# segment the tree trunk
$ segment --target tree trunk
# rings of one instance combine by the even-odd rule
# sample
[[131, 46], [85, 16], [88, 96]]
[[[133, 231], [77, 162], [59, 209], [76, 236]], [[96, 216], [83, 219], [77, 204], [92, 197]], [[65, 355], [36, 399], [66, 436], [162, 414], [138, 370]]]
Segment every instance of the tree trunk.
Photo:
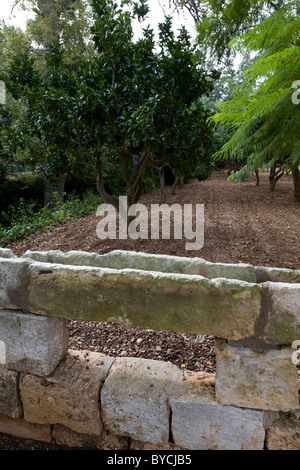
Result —
[[66, 180], [64, 176], [60, 176], [53, 180], [45, 180], [44, 185], [44, 206], [46, 206], [53, 209], [56, 207], [57, 203], [57, 198], [62, 202], [64, 202], [64, 196], [65, 182]]
[[173, 195], [175, 195], [176, 187], [179, 183], [179, 175], [175, 168], [171, 168], [172, 171], [175, 177], [174, 184], [173, 182], [171, 193]]
[[276, 171], [276, 164], [275, 164], [271, 166], [270, 171], [269, 177], [270, 189], [271, 192], [275, 191], [275, 187], [278, 180], [282, 177], [284, 173], [280, 166]]
[[259, 177], [259, 171], [256, 167], [255, 171], [256, 179], [256, 184], [258, 187], [259, 184], [259, 180], [260, 182]]
[[293, 176], [294, 190], [294, 200], [297, 204], [298, 203], [300, 202], [300, 173], [298, 165], [292, 172]]
[[161, 193], [161, 204], [164, 204], [166, 201], [166, 196], [165, 177], [165, 168], [167, 165], [168, 164], [163, 164], [162, 166], [158, 168], [159, 173], [159, 177]]

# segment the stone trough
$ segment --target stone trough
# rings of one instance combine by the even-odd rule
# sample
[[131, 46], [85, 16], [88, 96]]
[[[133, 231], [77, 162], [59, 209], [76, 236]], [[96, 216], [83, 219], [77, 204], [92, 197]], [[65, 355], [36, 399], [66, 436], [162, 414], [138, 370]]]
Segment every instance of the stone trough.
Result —
[[[300, 271], [238, 264], [211, 263], [202, 259], [119, 251], [103, 255], [76, 251], [65, 253], [58, 251], [39, 252], [29, 251], [19, 258], [10, 250], [0, 248], [0, 432], [73, 446], [106, 449], [144, 449], [148, 448], [171, 449], [300, 449], [299, 398], [298, 374], [293, 354], [300, 338]], [[183, 333], [194, 333], [214, 336], [217, 363], [216, 374], [183, 372], [173, 364], [144, 359], [106, 357], [100, 354], [68, 350], [67, 319], [87, 321], [111, 321], [128, 326]]]

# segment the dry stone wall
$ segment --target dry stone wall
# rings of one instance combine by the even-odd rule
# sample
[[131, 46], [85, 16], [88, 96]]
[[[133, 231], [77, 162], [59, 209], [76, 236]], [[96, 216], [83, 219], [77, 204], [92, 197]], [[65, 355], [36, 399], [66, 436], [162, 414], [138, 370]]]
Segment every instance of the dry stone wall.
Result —
[[[0, 249], [0, 432], [47, 442], [55, 441], [70, 447], [108, 449], [170, 449], [223, 449], [227, 450], [300, 449], [299, 379], [293, 353], [300, 340], [300, 271], [235, 264], [211, 263], [198, 258], [186, 258], [117, 251], [104, 255], [81, 252], [26, 252], [20, 259], [9, 249]], [[185, 372], [171, 363], [126, 357], [110, 357], [87, 351], [72, 351], [68, 349], [68, 319], [118, 322], [129, 326], [188, 333], [215, 335], [216, 374]]]

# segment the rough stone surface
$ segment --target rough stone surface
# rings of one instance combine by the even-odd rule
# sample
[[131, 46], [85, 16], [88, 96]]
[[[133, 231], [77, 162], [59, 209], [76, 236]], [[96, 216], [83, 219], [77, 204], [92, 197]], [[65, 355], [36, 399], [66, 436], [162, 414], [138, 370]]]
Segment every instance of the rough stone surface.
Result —
[[170, 411], [168, 401], [169, 396], [175, 392], [182, 379], [182, 373], [177, 367], [169, 363], [145, 359], [127, 358], [118, 358], [113, 365], [101, 392], [101, 405], [103, 422], [105, 426], [111, 433], [150, 443], [164, 445], [169, 441], [169, 417]]
[[273, 282], [288, 283], [300, 283], [300, 270], [296, 270], [284, 268], [269, 267], [259, 266], [255, 267], [256, 278], [256, 282], [261, 283], [267, 282], [269, 281]]
[[6, 434], [20, 438], [36, 440], [44, 442], [51, 442], [52, 440], [51, 429], [50, 425], [41, 425], [31, 424], [27, 422], [23, 419], [16, 419], [10, 418], [4, 415], [0, 415], [0, 432]]
[[0, 364], [0, 413], [6, 416], [13, 418], [20, 418], [22, 415], [22, 406], [20, 401], [19, 392], [19, 375], [17, 372], [9, 370], [3, 365]]
[[178, 396], [170, 398], [172, 413], [172, 435], [175, 445], [192, 450], [263, 450], [265, 437], [264, 422], [264, 413], [258, 410], [242, 409], [232, 406], [224, 406], [217, 403], [215, 396], [215, 374], [186, 372]]
[[60, 424], [54, 424], [52, 431], [52, 436], [57, 444], [75, 448], [85, 448], [94, 449], [101, 448], [101, 436], [97, 435], [84, 434], [78, 433]]
[[28, 288], [28, 298], [31, 312], [52, 316], [64, 316], [72, 319], [104, 321], [111, 321], [133, 327], [150, 328], [157, 330], [207, 334], [233, 339], [239, 339], [253, 334], [255, 322], [260, 314], [261, 298], [259, 285], [236, 280], [222, 279], [224, 278], [210, 280], [201, 276], [132, 270], [128, 269], [120, 270], [104, 268], [90, 268], [79, 266], [52, 265], [45, 263], [33, 262], [30, 266], [30, 284]]
[[268, 350], [263, 353], [254, 351], [248, 348], [230, 346], [220, 339], [216, 344], [217, 369], [216, 376], [216, 397], [218, 402], [225, 405], [232, 405], [241, 407], [261, 409], [263, 410], [286, 411], [299, 408], [298, 387], [298, 376], [296, 367], [291, 360], [291, 348], [283, 348], [279, 350]]
[[266, 284], [268, 287], [268, 317], [264, 331], [264, 339], [267, 341], [279, 344], [292, 344], [293, 341], [300, 340], [300, 284], [275, 283], [271, 282]]
[[100, 389], [114, 358], [106, 357], [98, 353], [93, 353], [85, 351], [70, 351], [65, 359], [50, 376], [46, 378], [23, 374], [20, 383], [20, 388], [24, 411], [24, 417], [28, 422], [42, 424], [61, 424], [80, 434], [100, 435], [102, 428], [102, 424], [100, 416], [99, 399]]
[[232, 279], [237, 279], [249, 282], [256, 282], [256, 275], [254, 267], [246, 264], [212, 263], [200, 258], [194, 258], [164, 255], [153, 254], [120, 250], [115, 250], [107, 254], [88, 253], [81, 251], [72, 251], [65, 253], [59, 250], [51, 250], [47, 252], [39, 252], [27, 250], [21, 258], [28, 258], [42, 262], [62, 264], [66, 265], [89, 266], [116, 269], [136, 269], [168, 273], [195, 274], [210, 278], [221, 277]]
[[263, 425], [263, 411], [244, 409], [231, 406], [223, 406], [212, 400], [207, 400], [203, 397], [195, 397], [183, 396], [171, 400], [172, 414], [172, 434], [175, 444], [185, 449], [194, 450], [262, 450], [264, 446], [265, 431]]
[[27, 259], [3, 258], [0, 261], [0, 309], [6, 308], [9, 309], [27, 309], [28, 305], [27, 298], [27, 288], [29, 283], [29, 279], [28, 267], [30, 263]]
[[266, 446], [268, 450], [300, 450], [300, 420], [299, 413], [291, 413], [287, 414], [282, 414], [277, 421], [274, 422], [267, 431]]
[[11, 249], [4, 248], [0, 248], [0, 258], [17, 258], [17, 257], [13, 252]]
[[39, 375], [49, 375], [65, 356], [68, 349], [68, 332], [65, 319], [59, 318], [52, 318], [30, 314], [25, 314], [13, 311], [8, 311], [2, 310], [0, 313], [0, 340], [4, 350], [1, 356], [2, 363], [6, 364], [7, 368]]

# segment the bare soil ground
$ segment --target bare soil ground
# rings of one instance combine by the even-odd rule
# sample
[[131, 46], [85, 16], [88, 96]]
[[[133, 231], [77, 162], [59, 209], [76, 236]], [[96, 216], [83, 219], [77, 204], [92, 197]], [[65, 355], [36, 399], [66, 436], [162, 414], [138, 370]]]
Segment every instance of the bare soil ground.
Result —
[[[167, 204], [204, 204], [205, 216], [205, 237], [203, 249], [196, 251], [186, 251], [186, 240], [110, 240], [101, 240], [97, 238], [96, 227], [99, 220], [95, 213], [75, 221], [71, 221], [31, 236], [26, 240], [15, 242], [9, 246], [19, 257], [27, 250], [49, 251], [55, 249], [64, 251], [79, 250], [103, 254], [116, 249], [182, 256], [203, 258], [212, 262], [239, 263], [300, 269], [300, 204], [293, 203], [293, 183], [290, 175], [284, 175], [277, 184], [275, 192], [269, 192], [268, 173], [260, 174], [260, 183], [257, 187], [255, 178], [251, 177], [243, 182], [227, 181], [227, 174], [214, 172], [209, 180], [202, 182], [193, 180], [182, 188], [177, 188], [175, 196], [171, 194], [171, 188], [167, 187]], [[70, 348], [98, 351], [113, 356], [134, 356], [169, 361], [186, 370], [215, 372], [214, 338], [207, 336], [196, 342], [196, 335], [159, 332], [152, 330], [134, 329], [107, 322], [102, 323], [69, 321]], [[26, 442], [0, 434], [0, 449], [44, 449], [53, 450], [55, 446], [40, 443]], [[143, 196], [140, 202], [151, 208], [149, 204], [160, 203], [160, 191], [156, 190]]]

